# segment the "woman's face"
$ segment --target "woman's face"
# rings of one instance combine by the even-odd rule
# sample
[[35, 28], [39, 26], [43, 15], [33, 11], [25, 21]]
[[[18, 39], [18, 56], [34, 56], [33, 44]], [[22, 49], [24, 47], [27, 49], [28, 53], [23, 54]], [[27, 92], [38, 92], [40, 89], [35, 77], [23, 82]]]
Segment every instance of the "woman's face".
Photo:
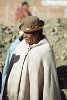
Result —
[[27, 43], [31, 45], [34, 44], [36, 44], [37, 40], [36, 36], [33, 32], [32, 34], [30, 33], [24, 33], [24, 38], [26, 42]]
[[24, 9], [25, 11], [29, 10], [29, 6], [27, 5], [25, 5], [21, 8]]

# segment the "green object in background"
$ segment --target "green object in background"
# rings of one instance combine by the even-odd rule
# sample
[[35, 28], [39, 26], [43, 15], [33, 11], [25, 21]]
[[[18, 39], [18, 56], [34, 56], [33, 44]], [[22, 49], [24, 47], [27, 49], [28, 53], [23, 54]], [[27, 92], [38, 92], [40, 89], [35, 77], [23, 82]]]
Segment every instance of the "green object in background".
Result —
[[26, 1], [31, 2], [33, 0], [28, 0]]

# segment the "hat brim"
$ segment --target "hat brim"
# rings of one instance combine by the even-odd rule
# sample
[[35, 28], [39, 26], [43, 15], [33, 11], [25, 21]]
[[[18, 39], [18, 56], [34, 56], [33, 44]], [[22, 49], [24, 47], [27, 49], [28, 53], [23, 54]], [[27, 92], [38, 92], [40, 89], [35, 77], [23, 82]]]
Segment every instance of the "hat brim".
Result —
[[39, 20], [39, 25], [33, 28], [31, 28], [23, 27], [23, 25], [22, 23], [19, 27], [19, 29], [25, 32], [32, 32], [37, 31], [41, 29], [42, 29], [42, 28], [44, 25], [44, 21], [43, 20]]

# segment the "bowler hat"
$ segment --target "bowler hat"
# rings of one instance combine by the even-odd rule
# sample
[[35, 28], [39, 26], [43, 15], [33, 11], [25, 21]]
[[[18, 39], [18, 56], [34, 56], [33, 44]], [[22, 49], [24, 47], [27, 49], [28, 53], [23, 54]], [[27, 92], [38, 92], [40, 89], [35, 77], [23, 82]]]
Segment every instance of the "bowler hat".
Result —
[[22, 31], [27, 32], [32, 32], [40, 30], [44, 25], [44, 21], [39, 19], [38, 17], [34, 16], [30, 16], [25, 18], [24, 18], [22, 23], [19, 27]]

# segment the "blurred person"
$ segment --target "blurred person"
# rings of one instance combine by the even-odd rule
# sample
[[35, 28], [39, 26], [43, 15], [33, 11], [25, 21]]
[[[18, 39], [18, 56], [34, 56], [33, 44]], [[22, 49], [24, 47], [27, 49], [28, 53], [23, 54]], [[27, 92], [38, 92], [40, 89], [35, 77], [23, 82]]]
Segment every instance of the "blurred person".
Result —
[[17, 7], [19, 8], [17, 9], [15, 19], [16, 17], [16, 22], [17, 24], [22, 22], [22, 19], [28, 16], [31, 16], [31, 14], [29, 10], [29, 4], [25, 1], [26, 2], [22, 2], [21, 7]]
[[11, 60], [7, 74], [3, 96], [3, 99], [1, 100], [61, 100], [60, 98], [60, 94], [59, 90], [58, 81], [56, 70], [56, 67], [54, 54], [52, 49], [47, 38], [43, 35], [43, 31], [44, 21], [39, 19], [39, 18], [35, 16], [31, 16], [24, 19], [23, 22], [20, 27], [21, 27], [21, 31], [22, 29], [24, 33], [24, 38], [21, 42], [17, 47], [14, 52]]

